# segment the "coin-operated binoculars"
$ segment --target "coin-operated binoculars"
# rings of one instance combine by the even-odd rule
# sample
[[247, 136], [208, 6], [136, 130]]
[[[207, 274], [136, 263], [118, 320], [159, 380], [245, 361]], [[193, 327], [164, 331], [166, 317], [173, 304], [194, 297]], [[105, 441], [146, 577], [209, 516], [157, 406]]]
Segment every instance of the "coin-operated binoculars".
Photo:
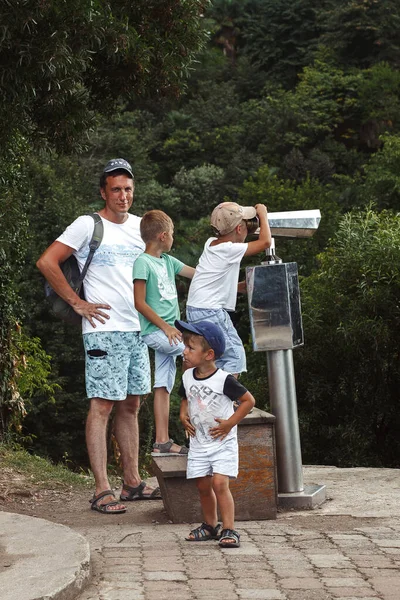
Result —
[[275, 255], [274, 237], [289, 237], [294, 238], [311, 237], [318, 228], [321, 216], [319, 210], [304, 210], [272, 213], [267, 216], [273, 238], [271, 246], [266, 252], [266, 259], [258, 266], [246, 267], [246, 275], [251, 331], [254, 351], [266, 351], [271, 410], [275, 416], [278, 487], [278, 497], [279, 505], [284, 508], [312, 508], [321, 504], [326, 499], [326, 489], [324, 485], [303, 486], [302, 462], [292, 349], [304, 344], [297, 265], [295, 262], [285, 263]]

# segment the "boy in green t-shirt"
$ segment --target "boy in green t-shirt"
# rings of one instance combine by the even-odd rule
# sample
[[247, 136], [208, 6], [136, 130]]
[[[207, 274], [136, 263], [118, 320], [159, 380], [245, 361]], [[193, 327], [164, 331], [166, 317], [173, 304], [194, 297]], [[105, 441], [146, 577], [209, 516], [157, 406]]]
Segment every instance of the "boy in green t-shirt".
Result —
[[169, 216], [160, 210], [151, 210], [144, 214], [140, 224], [140, 233], [146, 245], [145, 252], [136, 259], [133, 271], [135, 309], [139, 312], [142, 338], [149, 347], [155, 350], [154, 414], [155, 416], [156, 438], [153, 448], [154, 455], [173, 454], [187, 454], [187, 448], [179, 446], [170, 439], [168, 430], [170, 393], [174, 385], [176, 372], [176, 357], [183, 354], [184, 346], [181, 333], [173, 324], [180, 316], [175, 279], [176, 274], [192, 279], [195, 269], [168, 255], [173, 243], [174, 226]]

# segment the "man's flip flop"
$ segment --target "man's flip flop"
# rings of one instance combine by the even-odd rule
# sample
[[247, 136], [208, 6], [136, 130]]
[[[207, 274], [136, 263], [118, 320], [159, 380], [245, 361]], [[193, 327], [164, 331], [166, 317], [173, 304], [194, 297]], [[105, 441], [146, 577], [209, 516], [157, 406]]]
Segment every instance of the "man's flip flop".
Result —
[[[115, 499], [115, 495], [112, 490], [105, 490], [96, 496], [95, 494], [89, 502], [91, 503], [91, 509], [104, 514], [120, 514], [126, 512], [126, 507], [117, 509], [113, 509], [110, 507], [116, 506], [121, 503]], [[107, 496], [112, 496], [115, 500], [101, 504], [97, 503], [103, 498]]]
[[[234, 530], [230, 529], [223, 529], [220, 536], [219, 541], [219, 546], [223, 548], [238, 548], [240, 545], [240, 536], [238, 532]], [[234, 541], [227, 541], [232, 540]]]
[[145, 481], [142, 481], [137, 487], [133, 487], [123, 483], [120, 498], [121, 501], [128, 501], [151, 500], [157, 500], [161, 499], [160, 487], [155, 488], [150, 494], [143, 492], [147, 485]]

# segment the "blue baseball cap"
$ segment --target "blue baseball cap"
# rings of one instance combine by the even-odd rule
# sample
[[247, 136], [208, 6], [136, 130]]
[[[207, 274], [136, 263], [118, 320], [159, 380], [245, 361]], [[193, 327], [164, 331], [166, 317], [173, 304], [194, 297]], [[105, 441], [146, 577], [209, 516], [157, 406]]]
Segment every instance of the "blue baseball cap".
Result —
[[132, 168], [128, 161], [122, 158], [117, 158], [109, 161], [105, 166], [103, 172], [104, 174], [108, 174], [114, 171], [119, 170], [123, 170], [127, 172], [134, 179]]
[[221, 357], [225, 350], [225, 340], [223, 332], [219, 326], [212, 322], [206, 321], [200, 321], [194, 324], [176, 320], [175, 323], [175, 327], [182, 332], [187, 331], [204, 337], [207, 342], [214, 352], [216, 358]]

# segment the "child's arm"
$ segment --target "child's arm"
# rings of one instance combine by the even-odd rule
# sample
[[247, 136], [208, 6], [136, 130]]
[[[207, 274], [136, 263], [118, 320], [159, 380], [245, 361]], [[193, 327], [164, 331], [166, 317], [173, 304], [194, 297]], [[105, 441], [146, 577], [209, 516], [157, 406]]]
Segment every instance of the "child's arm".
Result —
[[259, 220], [260, 228], [259, 236], [258, 240], [253, 241], [248, 243], [248, 247], [244, 255], [245, 256], [250, 256], [258, 253], [268, 248], [271, 244], [271, 234], [269, 225], [268, 221], [267, 210], [266, 206], [262, 204], [258, 204], [255, 206]]
[[246, 280], [245, 280], [238, 282], [237, 292], [240, 293], [246, 293], [247, 291], [247, 287]]
[[179, 271], [178, 275], [191, 279], [192, 279], [195, 273], [195, 268], [191, 267], [187, 265], [184, 265], [180, 272]]
[[180, 419], [182, 424], [184, 428], [187, 433], [188, 434], [193, 437], [195, 436], [195, 427], [191, 424], [188, 412], [188, 403], [187, 399], [183, 398], [182, 397], [180, 408]]
[[218, 425], [209, 430], [211, 435], [214, 439], [219, 438], [222, 440], [226, 437], [233, 427], [239, 423], [251, 410], [255, 404], [255, 400], [251, 393], [248, 391], [238, 399], [240, 405], [234, 413], [229, 419], [225, 420], [217, 418], [214, 420], [218, 422]]
[[181, 332], [161, 319], [153, 309], [146, 303], [146, 280], [140, 279], [135, 279], [134, 284], [134, 300], [135, 308], [149, 321], [165, 333], [171, 345], [174, 343], [177, 344], [182, 340], [182, 336]]

